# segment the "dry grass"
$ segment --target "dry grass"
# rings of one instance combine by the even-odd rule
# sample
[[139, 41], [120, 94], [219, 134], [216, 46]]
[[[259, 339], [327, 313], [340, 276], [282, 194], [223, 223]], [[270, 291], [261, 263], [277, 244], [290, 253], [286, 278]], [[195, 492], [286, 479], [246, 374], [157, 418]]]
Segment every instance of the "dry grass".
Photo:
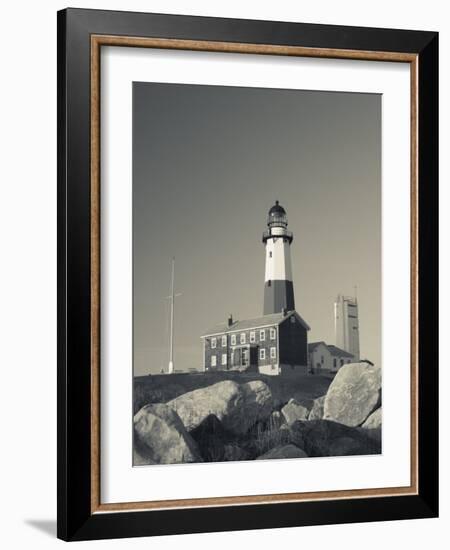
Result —
[[291, 398], [295, 398], [300, 403], [310, 408], [314, 399], [325, 394], [332, 379], [329, 375], [300, 375], [296, 377], [270, 376], [254, 373], [218, 372], [216, 373], [180, 373], [169, 375], [158, 375], [135, 377], [134, 382], [134, 393], [133, 400], [135, 413], [143, 406], [150, 403], [166, 402], [182, 394], [193, 390], [211, 385], [224, 380], [233, 380], [239, 383], [243, 383], [252, 380], [262, 380], [270, 387], [274, 400], [274, 408], [278, 410]]

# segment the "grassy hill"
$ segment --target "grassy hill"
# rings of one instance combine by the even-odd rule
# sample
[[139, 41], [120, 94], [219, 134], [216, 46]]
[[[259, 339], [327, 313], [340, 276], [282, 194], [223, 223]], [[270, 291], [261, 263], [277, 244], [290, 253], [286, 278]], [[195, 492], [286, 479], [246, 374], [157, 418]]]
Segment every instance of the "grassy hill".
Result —
[[233, 380], [239, 383], [243, 383], [253, 380], [262, 380], [270, 387], [275, 403], [275, 408], [279, 409], [292, 398], [307, 406], [311, 406], [312, 400], [325, 394], [332, 380], [330, 375], [299, 375], [295, 377], [271, 376], [253, 373], [220, 372], [210, 373], [177, 373], [169, 375], [154, 375], [134, 377], [134, 410], [135, 414], [142, 406], [151, 403], [166, 402], [182, 394], [193, 390], [211, 385], [224, 380]]

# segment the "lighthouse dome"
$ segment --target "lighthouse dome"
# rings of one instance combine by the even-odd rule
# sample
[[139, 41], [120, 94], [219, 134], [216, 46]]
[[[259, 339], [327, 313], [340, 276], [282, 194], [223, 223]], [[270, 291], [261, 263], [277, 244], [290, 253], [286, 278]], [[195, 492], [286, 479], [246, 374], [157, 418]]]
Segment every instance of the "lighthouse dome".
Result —
[[269, 216], [275, 216], [286, 215], [286, 212], [284, 208], [280, 205], [278, 200], [276, 200], [275, 205], [270, 208], [269, 212]]
[[268, 213], [268, 218], [267, 222], [269, 226], [282, 226], [287, 227], [287, 217], [285, 209], [280, 205], [278, 199], [273, 207], [271, 207]]

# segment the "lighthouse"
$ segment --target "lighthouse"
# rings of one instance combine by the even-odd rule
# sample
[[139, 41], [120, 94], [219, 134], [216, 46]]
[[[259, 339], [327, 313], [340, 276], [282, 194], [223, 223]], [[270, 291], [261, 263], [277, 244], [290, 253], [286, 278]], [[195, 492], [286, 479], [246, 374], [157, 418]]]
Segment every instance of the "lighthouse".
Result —
[[276, 200], [275, 205], [269, 209], [267, 220], [267, 228], [263, 233], [262, 241], [265, 245], [265, 251], [266, 255], [265, 266], [264, 307], [263, 315], [266, 315], [295, 310], [295, 306], [290, 252], [290, 248], [293, 238], [293, 233], [287, 230], [288, 223], [286, 211]]
[[266, 254], [264, 298], [264, 310], [262, 316], [241, 320], [231, 317], [211, 327], [201, 335], [203, 350], [203, 371], [217, 371], [258, 372], [269, 376], [285, 374], [289, 376], [308, 373], [308, 337], [309, 326], [295, 309], [290, 252], [290, 248], [293, 238], [292, 232], [287, 230], [288, 223], [285, 209], [277, 201], [268, 212], [267, 227], [262, 236]]

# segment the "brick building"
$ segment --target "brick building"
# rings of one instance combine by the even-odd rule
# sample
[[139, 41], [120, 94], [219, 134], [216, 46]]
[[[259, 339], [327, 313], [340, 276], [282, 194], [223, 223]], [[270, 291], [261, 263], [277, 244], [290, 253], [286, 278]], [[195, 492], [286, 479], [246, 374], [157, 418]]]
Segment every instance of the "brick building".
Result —
[[227, 322], [211, 328], [202, 335], [203, 344], [204, 370], [209, 371], [217, 370], [256, 371], [269, 375], [290, 374], [306, 372], [307, 360], [307, 332], [310, 328], [301, 317], [294, 311], [288, 312], [283, 312], [263, 316], [258, 318], [240, 321], [235, 321], [230, 317]]

